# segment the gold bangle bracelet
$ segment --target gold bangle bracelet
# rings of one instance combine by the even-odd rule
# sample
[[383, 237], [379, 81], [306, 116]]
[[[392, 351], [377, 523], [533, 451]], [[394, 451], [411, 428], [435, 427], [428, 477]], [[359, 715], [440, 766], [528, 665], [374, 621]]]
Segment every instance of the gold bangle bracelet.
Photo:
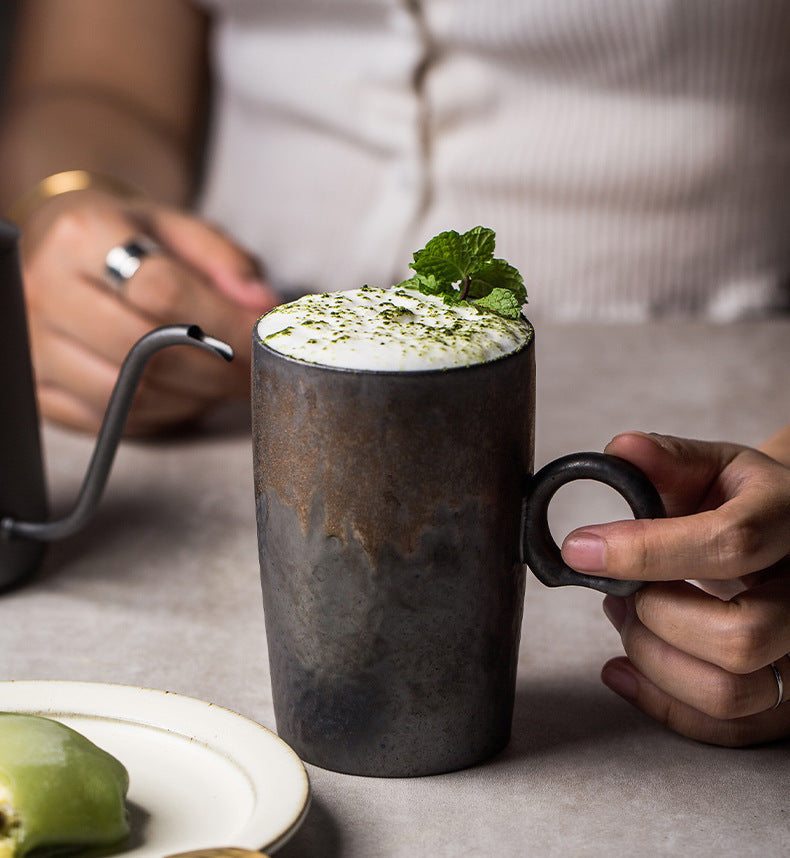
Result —
[[127, 199], [144, 196], [141, 190], [110, 175], [79, 169], [60, 172], [46, 177], [15, 201], [6, 211], [6, 218], [21, 227], [24, 223], [42, 203], [56, 196], [73, 191], [92, 189], [108, 191]]

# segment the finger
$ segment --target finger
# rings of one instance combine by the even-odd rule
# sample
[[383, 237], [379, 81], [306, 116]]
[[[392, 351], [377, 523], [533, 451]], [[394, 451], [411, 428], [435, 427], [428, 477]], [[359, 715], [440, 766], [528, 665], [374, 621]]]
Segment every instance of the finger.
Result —
[[[106, 199], [100, 196], [91, 198], [89, 204], [75, 205], [60, 212], [49, 227], [46, 241], [39, 241], [33, 259], [37, 267], [54, 274], [77, 270], [86, 277], [102, 278], [107, 253], [111, 248], [125, 243], [141, 231], [149, 233], [203, 279], [212, 281], [219, 294], [258, 315], [271, 308], [277, 301], [276, 296], [261, 282], [254, 260], [226, 236], [194, 217], [177, 211], [156, 206], [121, 206], [113, 198]], [[48, 278], [53, 286], [65, 282], [58, 276]]]
[[[120, 293], [109, 288], [115, 298], [151, 320], [151, 325], [190, 322], [197, 323], [216, 336], [228, 340], [242, 358], [249, 352], [250, 331], [258, 315], [258, 309], [242, 308], [216, 290], [202, 274], [185, 261], [166, 254], [155, 254], [144, 258], [139, 269], [124, 285]], [[85, 279], [103, 283], [106, 255], [111, 248], [125, 243], [141, 230], [141, 214], [128, 207], [95, 204], [90, 206], [76, 206], [61, 213], [52, 226], [47, 241], [42, 242], [30, 266], [31, 300], [36, 306], [60, 307], [75, 272]], [[236, 364], [230, 374], [245, 372]], [[147, 212], [156, 212], [152, 206]]]
[[[138, 270], [126, 284], [123, 297], [132, 307], [156, 320], [156, 324], [196, 323], [213, 336], [228, 342], [234, 350], [235, 360], [230, 364], [219, 362], [212, 356], [196, 352], [185, 359], [185, 350], [177, 349], [156, 356], [151, 363], [151, 370], [162, 382], [172, 386], [185, 385], [190, 392], [219, 396], [246, 395], [249, 387], [250, 343], [251, 332], [258, 314], [236, 306], [214, 290], [201, 275], [193, 271], [180, 260], [167, 255], [147, 256]], [[183, 374], [185, 367], [192, 367], [187, 376]]]
[[[43, 417], [75, 430], [95, 435], [101, 426], [104, 414], [99, 414], [67, 390], [48, 384], [38, 387], [39, 410]], [[205, 412], [205, 406], [201, 403], [187, 403], [180, 407], [173, 407], [172, 397], [167, 399], [164, 409], [150, 402], [143, 408], [138, 408], [132, 411], [127, 419], [124, 429], [124, 436], [147, 436], [178, 425], [182, 425], [198, 418]]]
[[[89, 205], [76, 205], [60, 212], [26, 259], [26, 288], [32, 350], [38, 383], [48, 388], [42, 399], [42, 412], [47, 418], [93, 432], [98, 426], [119, 369], [130, 348], [144, 334], [161, 323], [194, 321], [216, 330], [215, 322], [224, 310], [223, 324], [237, 335], [232, 344], [243, 358], [229, 365], [194, 349], [170, 349], [154, 358], [146, 369], [142, 393], [136, 398], [132, 416], [147, 425], [159, 415], [172, 415], [174, 421], [206, 409], [206, 402], [248, 393], [249, 378], [243, 355], [249, 352], [249, 330], [253, 316], [215, 293], [198, 307], [207, 319], [195, 319], [190, 310], [178, 306], [167, 308], [181, 318], [160, 318], [109, 288], [101, 279], [108, 248], [125, 242], [141, 228], [129, 211], [114, 200], [92, 199]], [[140, 406], [146, 401], [146, 387], [155, 398], [150, 417]], [[191, 273], [204, 293], [214, 292], [196, 271]], [[135, 276], [144, 279], [148, 258]], [[218, 313], [212, 312], [216, 303], [222, 305]]]
[[[632, 665], [667, 695], [717, 720], [729, 720], [760, 713], [772, 708], [777, 701], [777, 682], [773, 671], [768, 665], [748, 674], [735, 674], [680, 650], [658, 637], [641, 622], [636, 613], [633, 597], [616, 604], [609, 603], [604, 607], [611, 621], [619, 630], [625, 651]], [[623, 615], [618, 615], [617, 608], [625, 608]]]
[[[65, 382], [58, 361], [46, 347], [49, 338], [55, 336], [71, 340], [112, 366], [116, 376], [127, 354], [137, 340], [157, 326], [158, 321], [114, 297], [97, 283], [74, 275], [56, 307], [50, 303], [40, 312], [30, 330], [35, 364], [42, 380]], [[179, 395], [184, 394], [204, 399], [225, 396], [234, 385], [228, 383], [233, 376], [223, 364], [211, 356], [197, 350], [173, 349], [161, 354], [147, 368], [145, 378], [152, 385]]]
[[37, 386], [37, 393], [39, 412], [44, 419], [53, 421], [69, 428], [96, 435], [102, 423], [102, 415], [67, 390], [48, 383], [43, 383]]
[[39, 327], [32, 336], [35, 359], [35, 374], [38, 385], [59, 387], [71, 392], [98, 416], [103, 412], [117, 377], [118, 366], [99, 356], [83, 344], [57, 331]]
[[[661, 495], [668, 517], [685, 516], [699, 511], [719, 475], [743, 448], [737, 445], [711, 443], [660, 435], [654, 433], [629, 432], [616, 435], [605, 447], [605, 453], [623, 458], [635, 465], [645, 473]], [[720, 498], [712, 506], [718, 505], [724, 499]]]
[[167, 253], [145, 256], [139, 270], [125, 283], [122, 293], [123, 299], [137, 309], [164, 324], [192, 321], [219, 335], [235, 335], [238, 340], [242, 327], [245, 341], [249, 338], [257, 314], [251, 310], [238, 307], [214, 289], [203, 275], [193, 269], [182, 260]]
[[[661, 455], [675, 462], [679, 481], [683, 473], [690, 472], [690, 490], [696, 502], [702, 490], [702, 481], [693, 476], [704, 467], [701, 458], [722, 468], [702, 499], [703, 511], [675, 518], [618, 522], [581, 528], [568, 535], [562, 547], [563, 559], [576, 570], [614, 578], [648, 580], [675, 580], [683, 578], [715, 579], [734, 578], [758, 571], [774, 564], [790, 550], [790, 533], [786, 525], [790, 512], [790, 471], [759, 452], [730, 445], [705, 444], [671, 439], [684, 453], [666, 449]], [[658, 447], [643, 436], [634, 436], [639, 446]], [[665, 462], [660, 476], [671, 469]], [[648, 470], [648, 476], [656, 479], [656, 473]]]
[[[231, 301], [211, 285], [206, 277], [185, 261], [165, 254], [144, 257], [140, 268], [124, 285], [120, 293], [104, 284], [105, 259], [109, 250], [128, 241], [142, 229], [143, 210], [150, 219], [156, 215], [155, 206], [140, 210], [119, 206], [116, 201], [93, 201], [89, 205], [76, 205], [60, 213], [51, 226], [46, 239], [41, 241], [31, 256], [26, 272], [28, 301], [35, 313], [45, 313], [50, 308], [50, 322], [69, 299], [72, 281], [76, 273], [84, 280], [102, 284], [110, 299], [114, 299], [147, 318], [151, 325], [188, 322], [198, 323], [212, 334], [229, 341], [241, 360], [234, 361], [229, 375], [245, 375], [249, 363], [250, 333], [260, 308], [245, 308]], [[76, 323], [80, 328], [80, 339], [85, 339], [90, 310], [80, 303], [75, 309]], [[105, 300], [102, 306], [111, 311]], [[114, 331], [111, 324], [105, 331]]]
[[656, 583], [644, 588], [635, 595], [635, 605], [638, 618], [649, 630], [675, 648], [736, 674], [750, 673], [790, 652], [790, 577], [782, 574], [724, 601], [686, 582]]
[[606, 662], [601, 674], [602, 682], [644, 713], [679, 734], [695, 740], [728, 747], [743, 747], [785, 738], [790, 732], [790, 705], [786, 702], [776, 709], [771, 709], [741, 718], [720, 719], [707, 714], [671, 696], [639, 672], [627, 658], [620, 657]]
[[120, 301], [102, 284], [74, 272], [69, 274], [68, 283], [62, 283], [52, 290], [53, 294], [48, 300], [42, 301], [35, 314], [35, 323], [70, 338], [83, 341], [97, 354], [113, 364], [120, 366], [131, 345], [155, 326], [158, 321]]
[[[87, 431], [95, 431], [101, 423], [105, 409], [117, 376], [117, 367], [92, 352], [83, 345], [54, 332], [47, 340], [45, 347], [47, 357], [37, 371], [42, 412], [47, 417]], [[144, 379], [138, 387], [128, 427], [158, 427], [186, 420], [205, 412], [208, 403], [203, 399], [178, 392], [162, 391]]]
[[151, 213], [151, 228], [157, 239], [173, 253], [207, 278], [222, 294], [242, 307], [253, 310], [260, 316], [278, 303], [278, 296], [263, 282], [259, 261], [217, 227], [186, 213], [174, 209], [158, 208]]
[[51, 287], [51, 297], [55, 297], [57, 288], [62, 288], [68, 281], [62, 279], [62, 275], [77, 272], [87, 276], [100, 277], [104, 270], [106, 254], [113, 246], [124, 243], [140, 231], [140, 227], [127, 208], [114, 199], [99, 195], [86, 201], [83, 196], [74, 204], [59, 211], [35, 246], [25, 257], [26, 266], [33, 271], [34, 276], [39, 270], [45, 274], [42, 285]]

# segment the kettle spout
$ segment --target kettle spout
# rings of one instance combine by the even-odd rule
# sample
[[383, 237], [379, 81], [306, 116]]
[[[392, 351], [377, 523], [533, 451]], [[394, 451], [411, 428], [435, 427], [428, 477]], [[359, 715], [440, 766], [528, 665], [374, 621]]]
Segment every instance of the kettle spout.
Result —
[[[223, 341], [219, 340], [204, 333], [200, 327], [196, 325], [190, 325], [186, 327], [185, 336], [191, 339], [191, 344], [212, 352], [220, 356], [229, 362], [233, 360], [234, 356], [233, 349]], [[178, 330], [182, 326], [172, 326], [165, 328], [161, 328], [156, 331], [151, 332], [147, 337], [162, 331], [168, 331], [172, 332]], [[165, 343], [165, 345], [177, 344], [177, 342]]]
[[45, 522], [33, 522], [21, 521], [9, 516], [0, 519], [0, 538], [16, 537], [46, 542], [52, 541], [71, 535], [81, 529], [93, 513], [102, 495], [140, 379], [149, 360], [159, 350], [174, 345], [191, 345], [218, 355], [227, 361], [232, 360], [234, 355], [231, 347], [222, 341], [207, 335], [196, 325], [172, 325], [158, 328], [145, 335], [134, 345], [124, 361], [110, 399], [89, 465], [75, 505], [70, 513], [61, 519]]

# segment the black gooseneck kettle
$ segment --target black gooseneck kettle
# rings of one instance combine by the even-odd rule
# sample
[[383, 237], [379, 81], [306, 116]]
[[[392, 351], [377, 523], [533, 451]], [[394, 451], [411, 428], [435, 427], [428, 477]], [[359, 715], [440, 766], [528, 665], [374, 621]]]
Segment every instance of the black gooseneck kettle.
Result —
[[0, 590], [19, 583], [40, 564], [46, 543], [72, 534], [81, 529], [96, 508], [104, 488], [139, 381], [150, 357], [164, 347], [181, 344], [202, 348], [229, 360], [234, 357], [230, 346], [205, 334], [195, 325], [175, 325], [154, 329], [135, 344], [125, 359], [111, 397], [77, 501], [69, 514], [58, 520], [48, 520], [47, 496], [41, 450], [38, 415], [31, 363], [18, 248], [18, 231], [11, 223], [0, 220], [0, 404]]

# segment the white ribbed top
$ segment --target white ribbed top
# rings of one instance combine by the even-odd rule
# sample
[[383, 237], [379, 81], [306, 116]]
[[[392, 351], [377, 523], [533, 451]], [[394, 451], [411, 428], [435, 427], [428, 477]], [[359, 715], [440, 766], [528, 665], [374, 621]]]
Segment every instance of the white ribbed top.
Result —
[[219, 100], [203, 209], [261, 254], [275, 280], [291, 292], [348, 289], [364, 284], [387, 285], [406, 276], [410, 253], [436, 232], [482, 224], [497, 230], [497, 252], [521, 270], [530, 296], [529, 317], [627, 319], [680, 314], [727, 319], [790, 304], [790, 3], [781, 0], [354, 0], [216, 0]]

